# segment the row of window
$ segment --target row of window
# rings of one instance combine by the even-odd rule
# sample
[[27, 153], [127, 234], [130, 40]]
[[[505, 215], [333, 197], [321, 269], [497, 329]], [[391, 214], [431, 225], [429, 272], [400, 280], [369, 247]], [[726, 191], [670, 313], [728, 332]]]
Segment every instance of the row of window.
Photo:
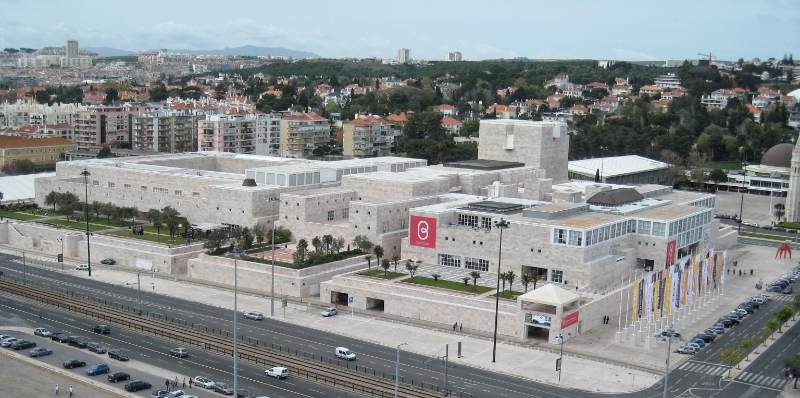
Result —
[[[327, 221], [334, 221], [336, 218], [336, 211], [334, 210], [329, 210], [327, 213]], [[345, 208], [343, 209], [342, 210], [342, 214], [341, 219], [345, 219], [349, 218], [349, 208]]]
[[695, 201], [688, 203], [689, 206], [701, 207], [712, 208], [712, 210], [715, 206], [715, 197], [709, 197], [711, 198], [707, 198]]
[[[467, 269], [488, 272], [489, 266], [489, 261], [483, 259], [468, 257], [464, 257], [464, 268]], [[462, 260], [461, 256], [439, 253], [437, 261], [438, 264], [452, 267], [461, 268], [461, 264]]]
[[667, 224], [660, 222], [654, 222], [642, 220], [627, 220], [604, 226], [588, 231], [578, 231], [555, 228], [553, 234], [553, 243], [574, 246], [585, 246], [590, 246], [631, 233], [637, 233], [641, 235], [665, 236]]
[[712, 211], [710, 210], [705, 212], [686, 217], [670, 223], [669, 230], [669, 236], [673, 236], [679, 234], [706, 224], [710, 222], [712, 218]]
[[480, 227], [486, 229], [491, 229], [492, 221], [491, 217], [479, 217], [476, 215], [462, 214], [458, 214], [458, 224], [476, 228]]
[[[163, 188], [153, 187], [152, 189], [154, 193], [169, 194], [169, 189]], [[177, 196], [182, 196], [182, 190], [174, 190], [173, 193]], [[115, 182], [108, 182], [108, 188], [115, 188]], [[140, 190], [143, 192], [147, 192], [148, 188], [147, 186], [140, 186]], [[200, 197], [199, 192], [193, 192], [191, 197], [198, 198]], [[93, 186], [99, 186], [99, 180], [93, 180], [92, 183]], [[132, 189], [131, 184], [124, 184], [124, 189]]]

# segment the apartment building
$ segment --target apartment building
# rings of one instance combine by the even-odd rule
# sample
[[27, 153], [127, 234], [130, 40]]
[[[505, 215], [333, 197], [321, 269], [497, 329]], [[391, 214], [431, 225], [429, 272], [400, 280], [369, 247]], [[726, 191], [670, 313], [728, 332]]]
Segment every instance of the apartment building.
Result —
[[70, 141], [60, 137], [46, 138], [28, 138], [8, 136], [0, 136], [0, 164], [14, 163], [19, 160], [23, 159], [27, 159], [31, 161], [35, 164], [53, 164], [60, 160], [62, 154], [76, 149], [77, 145]]
[[199, 122], [205, 119], [205, 115], [194, 113], [178, 111], [155, 111], [136, 116], [133, 121], [133, 138], [131, 142], [132, 149], [160, 152], [173, 153], [189, 152], [198, 150], [198, 141]]
[[120, 142], [132, 142], [134, 119], [138, 114], [144, 113], [148, 110], [142, 106], [132, 106], [127, 104], [120, 106], [93, 106], [86, 110], [78, 113], [74, 126], [75, 142], [80, 150], [88, 150], [99, 145], [113, 141]]
[[293, 115], [285, 117], [280, 121], [280, 138], [281, 156], [288, 157], [303, 157], [310, 156], [315, 148], [319, 147], [326, 144], [330, 141], [331, 131], [331, 125], [329, 120], [316, 114], [304, 113], [299, 115]]
[[31, 125], [36, 126], [63, 124], [68, 124], [73, 125], [79, 112], [87, 110], [89, 106], [78, 104], [65, 104], [57, 103], [52, 105], [40, 104], [32, 100], [25, 101], [21, 99], [14, 103], [10, 103], [6, 102], [0, 105], [0, 126], [19, 127]]
[[256, 115], [252, 114], [244, 115], [223, 115], [206, 115], [205, 119], [198, 123], [199, 136], [198, 139], [198, 150], [202, 152], [209, 151], [248, 154], [254, 154], [256, 150], [256, 129], [257, 131]]
[[379, 117], [371, 116], [366, 117], [357, 117], [343, 126], [343, 152], [344, 156], [362, 157], [375, 156], [389, 156], [391, 152], [391, 146], [393, 141], [394, 131], [391, 123]]

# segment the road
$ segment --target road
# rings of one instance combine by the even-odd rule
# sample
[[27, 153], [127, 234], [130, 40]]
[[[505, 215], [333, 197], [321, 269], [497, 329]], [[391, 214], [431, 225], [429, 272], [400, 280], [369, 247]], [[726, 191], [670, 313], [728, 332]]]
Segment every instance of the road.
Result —
[[[372, 372], [394, 374], [396, 349], [386, 347], [271, 319], [260, 321], [239, 319], [239, 333], [247, 338], [257, 339], [316, 355], [331, 356], [335, 346], [346, 346], [358, 354], [358, 360], [349, 364], [367, 367]], [[670, 373], [670, 396], [711, 396], [734, 384], [763, 385], [767, 378], [744, 380], [727, 384], [720, 381], [728, 367], [721, 363], [716, 353], [737, 341], [753, 337], [763, 326], [773, 311], [786, 302], [789, 296], [776, 294], [774, 301], [745, 318], [741, 324], [729, 329], [712, 344]], [[561, 389], [550, 385], [520, 379], [475, 368], [450, 365], [447, 370], [450, 390], [468, 393], [475, 397], [593, 397], [599, 394]], [[143, 290], [141, 297], [143, 309], [217, 330], [233, 330], [228, 311], [221, 312], [218, 308], [150, 293]], [[136, 290], [102, 283], [61, 273], [55, 275], [50, 271], [36, 267], [27, 267], [28, 280], [132, 306], [136, 306]], [[400, 375], [408, 382], [413, 379], [415, 384], [420, 382], [442, 385], [443, 363], [415, 353], [403, 352]], [[0, 254], [0, 270], [6, 271], [7, 276], [22, 277], [21, 265], [17, 257]], [[659, 384], [650, 389], [618, 396], [645, 397], [659, 396]], [[797, 330], [793, 330], [769, 349], [777, 350], [791, 342]], [[230, 366], [224, 367], [225, 360], [210, 356], [207, 360], [230, 372]], [[128, 333], [139, 345], [146, 346], [149, 338]], [[86, 329], [91, 321], [80, 320]], [[738, 303], [728, 302], [727, 306], [734, 308]], [[321, 386], [302, 387], [308, 389]]]

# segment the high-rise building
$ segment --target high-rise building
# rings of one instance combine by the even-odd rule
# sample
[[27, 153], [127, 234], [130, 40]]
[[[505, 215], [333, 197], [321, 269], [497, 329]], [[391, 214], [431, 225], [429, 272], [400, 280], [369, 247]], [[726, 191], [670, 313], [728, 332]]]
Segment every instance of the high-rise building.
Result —
[[346, 156], [365, 157], [374, 156], [391, 156], [391, 148], [394, 138], [394, 130], [391, 123], [378, 117], [369, 116], [367, 117], [357, 117], [343, 126], [343, 154]]
[[406, 48], [399, 48], [397, 54], [397, 62], [401, 64], [409, 62], [411, 60], [410, 55], [410, 50]]
[[135, 116], [146, 111], [145, 107], [135, 106], [94, 106], [79, 113], [74, 126], [75, 141], [79, 150], [90, 150], [100, 145], [111, 141], [124, 142], [133, 142], [133, 120]]
[[300, 115], [294, 115], [283, 118], [280, 123], [280, 141], [281, 155], [287, 157], [304, 157], [312, 155], [314, 149], [326, 144], [330, 141], [331, 133], [329, 120], [316, 114], [304, 113]]
[[197, 151], [198, 122], [205, 119], [205, 115], [181, 111], [169, 110], [171, 111], [150, 112], [138, 115], [133, 119], [133, 133], [131, 145], [132, 149], [145, 150], [159, 152], [176, 153]]
[[449, 61], [462, 61], [462, 55], [460, 52], [456, 51], [457, 52], [451, 52], [447, 53], [446, 60]]
[[78, 41], [76, 40], [69, 40], [67, 41], [66, 52], [66, 57], [69, 58], [77, 58], [79, 53]]

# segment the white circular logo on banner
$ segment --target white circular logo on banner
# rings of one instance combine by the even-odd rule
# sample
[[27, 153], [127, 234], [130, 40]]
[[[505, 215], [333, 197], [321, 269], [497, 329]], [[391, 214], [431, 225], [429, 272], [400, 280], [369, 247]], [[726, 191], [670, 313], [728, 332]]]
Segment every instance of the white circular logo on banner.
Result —
[[420, 240], [427, 240], [429, 236], [429, 226], [427, 222], [423, 220], [423, 221], [418, 222], [417, 227], [417, 235]]

